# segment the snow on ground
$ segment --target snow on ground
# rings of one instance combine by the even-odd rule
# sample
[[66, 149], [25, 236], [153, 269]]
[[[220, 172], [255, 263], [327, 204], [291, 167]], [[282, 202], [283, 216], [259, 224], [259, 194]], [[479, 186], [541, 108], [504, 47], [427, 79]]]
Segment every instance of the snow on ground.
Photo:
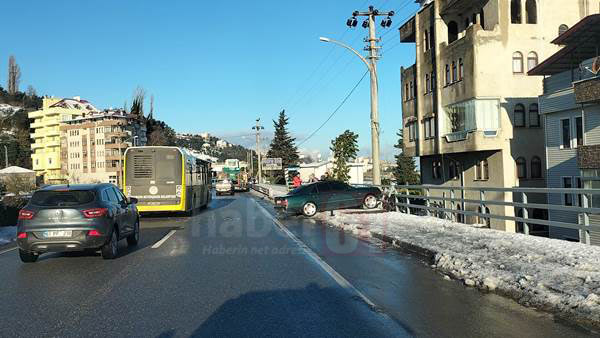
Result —
[[362, 236], [369, 236], [373, 233], [383, 234], [404, 242], [435, 252], [435, 262], [432, 267], [448, 276], [461, 280], [467, 285], [508, 295], [524, 305], [559, 313], [575, 319], [600, 324], [600, 247], [551, 239], [477, 228], [432, 217], [416, 216], [399, 213], [360, 213], [348, 211], [337, 211], [333, 217], [326, 213], [317, 214], [316, 219]]
[[0, 227], [0, 245], [3, 245], [11, 242], [15, 240], [16, 238], [16, 226], [10, 226], [6, 227]]

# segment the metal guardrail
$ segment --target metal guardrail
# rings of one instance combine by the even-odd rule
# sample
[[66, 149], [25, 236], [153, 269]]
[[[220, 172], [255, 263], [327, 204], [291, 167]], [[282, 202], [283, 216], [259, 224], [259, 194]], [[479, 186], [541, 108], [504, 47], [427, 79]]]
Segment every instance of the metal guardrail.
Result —
[[[560, 188], [526, 188], [472, 187], [453, 187], [433, 185], [404, 185], [402, 186], [378, 186], [384, 192], [384, 198], [394, 198], [396, 211], [410, 214], [412, 210], [424, 210], [426, 215], [447, 218], [457, 221], [458, 215], [469, 216], [475, 216], [487, 222], [491, 219], [496, 219], [512, 221], [522, 223], [524, 233], [529, 234], [531, 224], [565, 228], [579, 230], [581, 243], [590, 244], [590, 231], [600, 231], [600, 225], [590, 224], [589, 219], [591, 214], [600, 214], [600, 208], [591, 207], [592, 195], [600, 195], [600, 189]], [[546, 220], [529, 217], [529, 209], [539, 209], [572, 212], [580, 215], [581, 224]], [[546, 198], [552, 194], [570, 194], [574, 206], [543, 203], [528, 203], [529, 194], [545, 194]], [[515, 211], [521, 210], [523, 216], [512, 216], [500, 215], [486, 212], [488, 205], [496, 205], [514, 207]], [[486, 192], [496, 192], [518, 194], [521, 198], [521, 202], [514, 202], [511, 195], [510, 200], [486, 199]], [[479, 199], [468, 199], [463, 197], [465, 191], [479, 192]], [[478, 205], [478, 211], [466, 211], [464, 205]], [[441, 196], [431, 196], [431, 190], [441, 191]], [[417, 200], [425, 201], [424, 205], [413, 203]], [[421, 195], [414, 195], [409, 192], [419, 191]], [[461, 193], [461, 197], [456, 197], [456, 192]], [[576, 205], [575, 201], [581, 201], [581, 205]], [[461, 210], [455, 207], [460, 204]]]
[[250, 187], [251, 189], [256, 191], [267, 196], [270, 196], [270, 191], [269, 189], [256, 184], [250, 184]]

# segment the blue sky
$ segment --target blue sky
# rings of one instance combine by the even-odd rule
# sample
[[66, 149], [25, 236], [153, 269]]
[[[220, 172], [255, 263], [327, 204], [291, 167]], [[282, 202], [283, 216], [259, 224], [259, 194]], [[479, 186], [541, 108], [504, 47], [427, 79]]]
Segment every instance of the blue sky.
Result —
[[[301, 141], [323, 122], [362, 76], [366, 68], [357, 57], [339, 47], [319, 42], [319, 36], [339, 38], [361, 51], [366, 30], [359, 27], [349, 31], [344, 23], [354, 10], [365, 10], [370, 3], [381, 10], [395, 10], [394, 27], [418, 9], [413, 0], [375, 0], [231, 1], [152, 1], [148, 0], [60, 1], [39, 1], [23, 0], [3, 3], [3, 13], [21, 13], [3, 16], [5, 31], [0, 48], [0, 83], [5, 84], [8, 55], [14, 54], [22, 70], [21, 90], [32, 84], [39, 94], [63, 97], [80, 96], [91, 101], [99, 108], [121, 107], [139, 85], [155, 96], [155, 115], [180, 132], [210, 132], [224, 137], [234, 143], [250, 145], [255, 139], [243, 136], [252, 133], [251, 127], [258, 116], [263, 120], [267, 131], [272, 131], [272, 121], [284, 107], [290, 116], [290, 130]], [[397, 27], [388, 32], [378, 26], [379, 35], [386, 33], [382, 40], [384, 56], [379, 63], [381, 142], [384, 157], [393, 158], [396, 132], [401, 127], [400, 67], [414, 63], [414, 45], [399, 43]], [[358, 133], [361, 155], [370, 154], [369, 97], [368, 75], [344, 106], [328, 124], [302, 146], [306, 151], [318, 150], [326, 154], [332, 138], [348, 129]]]

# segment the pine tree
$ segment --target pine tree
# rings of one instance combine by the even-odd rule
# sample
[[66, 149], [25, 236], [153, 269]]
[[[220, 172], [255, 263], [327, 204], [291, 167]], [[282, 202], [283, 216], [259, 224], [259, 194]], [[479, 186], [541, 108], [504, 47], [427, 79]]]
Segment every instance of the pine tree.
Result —
[[270, 145], [270, 148], [267, 154], [267, 158], [282, 158], [282, 164], [284, 168], [297, 165], [299, 160], [298, 148], [295, 145], [295, 138], [291, 137], [287, 128], [290, 119], [285, 115], [285, 110], [282, 110], [277, 121], [273, 120], [274, 128], [275, 128], [274, 137]]
[[334, 152], [334, 158], [333, 179], [339, 181], [348, 182], [350, 178], [349, 173], [349, 169], [347, 162], [356, 158], [359, 149], [357, 144], [358, 136], [359, 135], [347, 130], [331, 142], [332, 145], [330, 149]]
[[418, 184], [420, 180], [419, 175], [416, 170], [416, 166], [413, 158], [409, 156], [405, 155], [403, 139], [403, 132], [401, 128], [397, 134], [399, 138], [397, 144], [393, 146], [400, 150], [400, 154], [395, 155], [396, 161], [396, 167], [394, 170], [394, 174], [397, 184], [409, 184], [411, 185]]

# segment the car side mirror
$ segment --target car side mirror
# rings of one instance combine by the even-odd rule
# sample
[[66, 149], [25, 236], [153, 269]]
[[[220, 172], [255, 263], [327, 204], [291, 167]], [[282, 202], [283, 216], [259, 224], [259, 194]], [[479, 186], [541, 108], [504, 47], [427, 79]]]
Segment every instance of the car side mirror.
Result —
[[139, 200], [137, 198], [131, 197], [129, 199], [129, 204], [138, 204]]

